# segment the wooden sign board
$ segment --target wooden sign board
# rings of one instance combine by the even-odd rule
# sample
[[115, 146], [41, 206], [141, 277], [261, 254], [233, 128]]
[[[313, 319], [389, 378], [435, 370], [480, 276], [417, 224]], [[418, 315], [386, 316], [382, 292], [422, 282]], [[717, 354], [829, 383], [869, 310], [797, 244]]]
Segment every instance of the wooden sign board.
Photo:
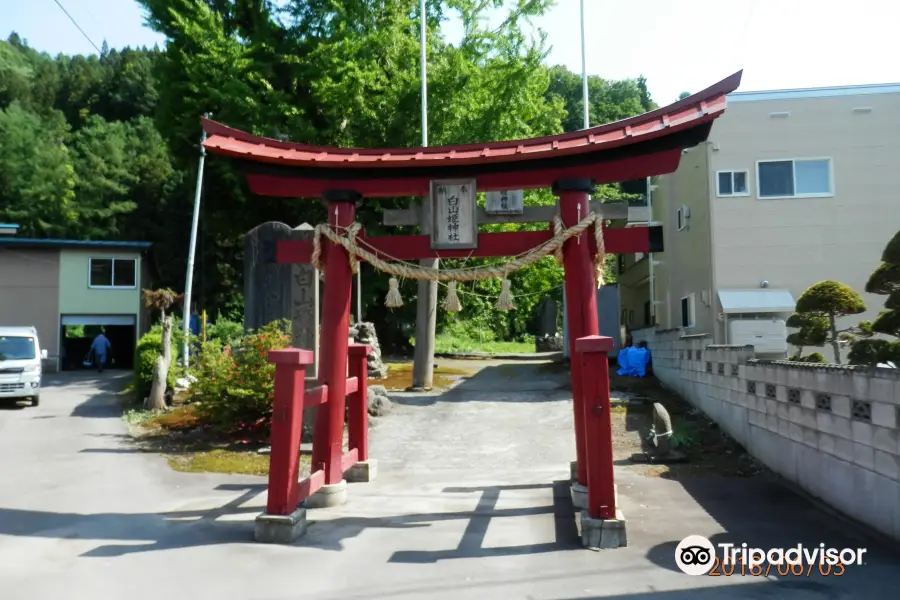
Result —
[[432, 216], [431, 247], [436, 250], [477, 248], [478, 228], [476, 217], [476, 181], [472, 180], [439, 180], [431, 182]]
[[494, 191], [486, 193], [485, 212], [490, 215], [522, 215], [524, 210], [523, 190], [511, 190], [509, 191]]

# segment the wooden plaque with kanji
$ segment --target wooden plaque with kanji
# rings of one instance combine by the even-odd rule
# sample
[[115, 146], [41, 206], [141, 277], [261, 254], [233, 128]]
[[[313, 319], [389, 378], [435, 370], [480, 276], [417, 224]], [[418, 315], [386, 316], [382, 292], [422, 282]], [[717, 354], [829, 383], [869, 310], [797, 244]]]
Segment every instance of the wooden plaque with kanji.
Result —
[[478, 230], [476, 216], [476, 189], [475, 180], [446, 180], [431, 182], [432, 213], [433, 217], [431, 237], [432, 249], [438, 250], [447, 249], [469, 249], [477, 247]]

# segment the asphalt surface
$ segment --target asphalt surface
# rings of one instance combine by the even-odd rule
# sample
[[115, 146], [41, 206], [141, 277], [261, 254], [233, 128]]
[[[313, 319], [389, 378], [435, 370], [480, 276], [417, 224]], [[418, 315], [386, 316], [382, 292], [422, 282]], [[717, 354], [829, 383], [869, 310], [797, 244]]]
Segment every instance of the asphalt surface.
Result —
[[[772, 482], [759, 479], [703, 479], [676, 481], [641, 476], [623, 465], [616, 468], [620, 502], [628, 522], [629, 547], [592, 553], [581, 548], [568, 492], [568, 461], [574, 457], [570, 400], [559, 379], [531, 366], [493, 366], [444, 395], [397, 397], [393, 412], [373, 425], [371, 454], [380, 460], [377, 482], [349, 485], [350, 500], [342, 507], [311, 511], [309, 533], [293, 546], [269, 546], [252, 543], [253, 520], [265, 503], [264, 478], [174, 473], [160, 456], [135, 451], [119, 416], [116, 392], [124, 386], [128, 375], [113, 372], [50, 377], [39, 408], [0, 406], [0, 600], [135, 600], [169, 598], [258, 600], [411, 598], [572, 600], [590, 598], [659, 600], [728, 598], [853, 599], [898, 598], [900, 561], [892, 551]], [[868, 548], [866, 563], [838, 577], [687, 576], [676, 568], [673, 548], [688, 534], [763, 548], [815, 545]]]

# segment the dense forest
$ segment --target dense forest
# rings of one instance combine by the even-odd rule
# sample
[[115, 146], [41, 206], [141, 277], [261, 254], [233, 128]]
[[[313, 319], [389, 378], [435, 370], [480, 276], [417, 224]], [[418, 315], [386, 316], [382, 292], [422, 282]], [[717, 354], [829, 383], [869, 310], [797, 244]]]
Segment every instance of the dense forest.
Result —
[[[99, 55], [53, 57], [32, 48], [14, 32], [0, 46], [0, 222], [20, 223], [22, 236], [153, 241], [150, 263], [154, 286], [182, 290], [200, 138], [199, 115], [206, 113], [234, 127], [277, 138], [342, 146], [415, 146], [420, 144], [419, 39], [418, 2], [407, 0], [350, 0], [340, 3], [309, 0], [142, 0], [149, 26], [167, 36], [166, 48], [103, 49]], [[545, 11], [550, 0], [511, 1], [506, 20], [490, 28], [483, 17], [491, 4], [478, 0], [428, 0], [429, 138], [430, 145], [521, 138], [582, 128], [581, 78], [563, 67], [546, 65], [548, 49], [543, 38], [531, 36], [523, 23]], [[242, 234], [263, 221], [278, 220], [292, 224], [321, 222], [324, 211], [318, 202], [307, 200], [252, 199], [242, 179], [227, 161], [212, 157], [205, 172], [195, 289], [198, 306], [214, 313], [240, 310], [242, 302]], [[499, 282], [487, 281], [466, 290], [484, 295], [461, 294], [465, 311], [455, 318], [508, 339], [528, 332], [532, 308], [546, 289], [559, 300], [562, 271], [551, 259], [513, 277], [513, 293], [522, 296], [514, 312], [490, 311], [490, 297], [499, 293]], [[592, 125], [624, 118], [654, 108], [644, 79], [611, 81], [592, 76], [589, 81]], [[414, 321], [415, 282], [404, 282], [403, 293], [408, 305], [392, 312], [382, 307], [388, 280], [366, 268], [363, 272], [364, 316], [384, 330], [406, 331]], [[382, 233], [381, 210], [408, 205], [410, 198], [366, 200], [358, 218], [371, 233]], [[451, 11], [462, 19], [463, 40], [449, 43], [440, 30]], [[548, 190], [526, 193], [527, 204], [553, 203]], [[619, 188], [608, 185], [599, 191], [603, 197], [621, 198]], [[454, 317], [441, 314], [441, 326]]]

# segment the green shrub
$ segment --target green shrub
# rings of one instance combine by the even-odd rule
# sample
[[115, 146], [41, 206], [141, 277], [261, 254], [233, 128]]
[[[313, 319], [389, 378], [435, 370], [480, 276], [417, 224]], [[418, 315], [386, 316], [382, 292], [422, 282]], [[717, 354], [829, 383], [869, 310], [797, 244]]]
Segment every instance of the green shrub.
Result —
[[206, 329], [206, 338], [207, 342], [217, 342], [221, 345], [227, 345], [232, 346], [239, 345], [244, 333], [242, 323], [219, 316], [214, 323], [208, 323]]
[[825, 363], [826, 361], [825, 357], [819, 352], [814, 352], [802, 358], [802, 362], [811, 363]]
[[235, 435], [264, 437], [268, 435], [270, 429], [274, 387], [274, 366], [268, 362], [268, 350], [287, 348], [290, 344], [290, 322], [283, 321], [272, 323], [242, 338], [239, 348], [222, 347], [217, 341], [208, 341], [203, 345], [193, 373], [197, 377], [190, 390], [192, 401], [197, 402], [197, 414], [202, 421], [212, 424], [220, 432]]
[[825, 363], [826, 361], [824, 357], [821, 353], [815, 352], [808, 355], [804, 356], [797, 354], [789, 357], [787, 360], [796, 362], [807, 363]]

